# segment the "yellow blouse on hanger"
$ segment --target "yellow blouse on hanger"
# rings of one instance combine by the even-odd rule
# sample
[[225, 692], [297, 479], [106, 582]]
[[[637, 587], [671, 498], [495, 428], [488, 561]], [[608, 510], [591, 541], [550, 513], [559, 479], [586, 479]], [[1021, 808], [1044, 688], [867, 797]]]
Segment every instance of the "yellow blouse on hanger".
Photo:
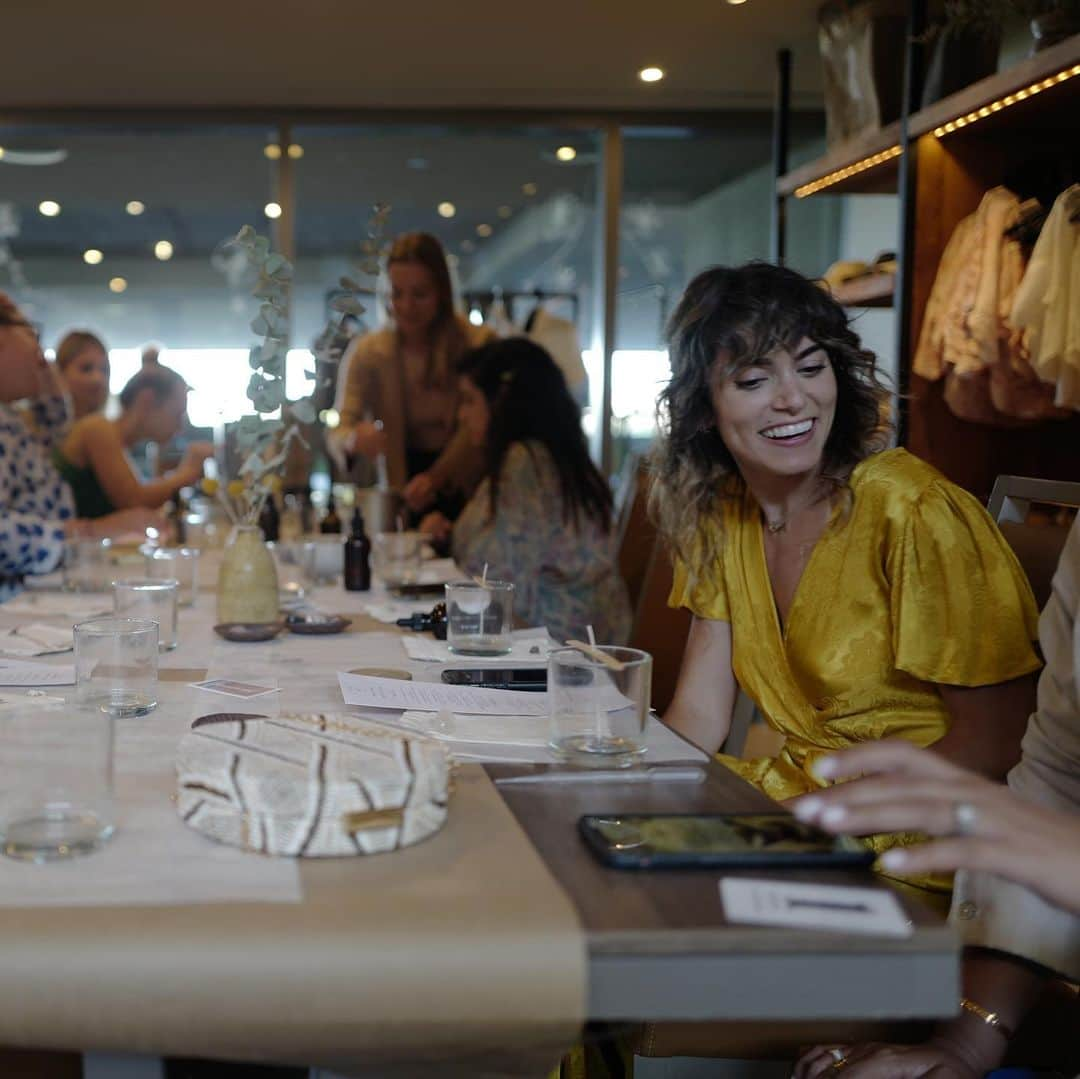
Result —
[[[1026, 576], [992, 520], [975, 498], [900, 448], [875, 455], [857, 466], [850, 479], [851, 505], [834, 512], [832, 522], [815, 547], [794, 595], [786, 625], [781, 628], [765, 560], [760, 508], [746, 489], [723, 504], [721, 555], [714, 571], [691, 583], [685, 565], [677, 564], [670, 605], [688, 607], [697, 617], [731, 622], [734, 676], [771, 725], [787, 737], [778, 757], [744, 760], [722, 755], [718, 759], [778, 801], [822, 786], [808, 771], [815, 758], [863, 741], [900, 737], [924, 747], [942, 738], [951, 720], [935, 683], [971, 687], [1005, 682], [1036, 670], [1041, 665], [1031, 642], [1037, 638], [1037, 611]], [[880, 851], [898, 841], [883, 835], [871, 844]]]

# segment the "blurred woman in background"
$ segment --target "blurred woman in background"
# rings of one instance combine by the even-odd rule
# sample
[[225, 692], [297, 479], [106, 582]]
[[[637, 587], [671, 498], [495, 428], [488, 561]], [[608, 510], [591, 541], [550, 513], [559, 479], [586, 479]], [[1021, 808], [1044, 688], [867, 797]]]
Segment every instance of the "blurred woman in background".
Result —
[[159, 364], [141, 369], [126, 385], [120, 395], [121, 415], [113, 421], [100, 414], [89, 415], [76, 422], [53, 455], [55, 465], [73, 491], [79, 516], [96, 519], [117, 510], [135, 507], [159, 508], [183, 487], [196, 483], [202, 476], [203, 462], [214, 454], [212, 444], [200, 441], [189, 445], [179, 466], [163, 477], [149, 481], [140, 479], [126, 452], [137, 443], [148, 440], [162, 444], [175, 436], [185, 421], [188, 388], [179, 374]]
[[[600, 643], [625, 643], [630, 627], [630, 608], [625, 586], [615, 567], [611, 490], [589, 457], [578, 410], [559, 369], [547, 351], [523, 337], [496, 341], [464, 356], [459, 365], [459, 423], [485, 460], [484, 479], [452, 528], [452, 553], [459, 566], [477, 576], [487, 567], [487, 576], [515, 583], [514, 619], [525, 626], [546, 626], [556, 639], [583, 638], [591, 624]], [[425, 518], [420, 527], [438, 539], [451, 530], [450, 522], [436, 513]]]
[[443, 249], [437, 238], [423, 232], [399, 235], [387, 256], [393, 326], [367, 334], [355, 340], [341, 362], [336, 406], [341, 421], [330, 437], [332, 446], [349, 460], [359, 456], [374, 464], [383, 455], [389, 486], [401, 491], [408, 507], [416, 513], [436, 505], [449, 517], [472, 492], [480, 476], [481, 458], [457, 422], [458, 394], [455, 366], [462, 353], [491, 339], [491, 330], [475, 327], [454, 312], [450, 274]]
[[67, 333], [58, 344], [56, 351], [56, 366], [72, 406], [72, 419], [77, 421], [85, 416], [102, 411], [106, 403], [109, 391], [110, 363], [107, 350], [100, 338], [90, 332], [80, 330]]

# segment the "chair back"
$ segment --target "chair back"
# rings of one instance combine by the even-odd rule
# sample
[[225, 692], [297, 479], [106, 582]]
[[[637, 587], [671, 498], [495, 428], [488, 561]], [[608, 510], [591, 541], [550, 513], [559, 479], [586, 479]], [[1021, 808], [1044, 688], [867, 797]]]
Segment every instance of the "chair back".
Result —
[[665, 545], [656, 541], [643, 576], [629, 644], [650, 653], [653, 659], [652, 706], [661, 716], [673, 698], [692, 619], [690, 612], [684, 608], [670, 608], [667, 602], [673, 582], [672, 564]]
[[649, 518], [647, 507], [649, 483], [647, 465], [641, 460], [628, 482], [623, 511], [617, 523], [618, 533], [618, 570], [626, 585], [632, 610], [636, 610], [656, 544], [656, 529]]
[[1050, 594], [1052, 581], [1075, 511], [1080, 505], [1080, 483], [1011, 476], [999, 476], [995, 482], [988, 508], [1027, 575], [1038, 607], [1042, 609]]

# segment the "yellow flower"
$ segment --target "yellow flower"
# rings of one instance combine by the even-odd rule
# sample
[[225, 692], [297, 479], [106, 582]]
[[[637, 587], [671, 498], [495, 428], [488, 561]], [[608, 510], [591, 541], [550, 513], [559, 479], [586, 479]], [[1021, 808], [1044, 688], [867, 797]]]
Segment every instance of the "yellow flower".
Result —
[[234, 479], [228, 483], [226, 490], [229, 495], [234, 498], [238, 498], [244, 493], [245, 485], [242, 480]]
[[213, 478], [205, 477], [200, 482], [200, 487], [203, 493], [212, 498], [217, 493], [219, 486], [218, 480]]
[[280, 493], [283, 485], [281, 477], [276, 474], [268, 474], [262, 481], [267, 490], [273, 493]]

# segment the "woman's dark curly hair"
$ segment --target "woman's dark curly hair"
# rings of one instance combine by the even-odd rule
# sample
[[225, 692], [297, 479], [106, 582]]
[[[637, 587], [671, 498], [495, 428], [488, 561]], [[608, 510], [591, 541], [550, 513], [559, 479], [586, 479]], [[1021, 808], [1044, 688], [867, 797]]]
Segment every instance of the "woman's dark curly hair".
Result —
[[576, 528], [582, 515], [596, 522], [606, 532], [611, 529], [612, 497], [607, 483], [590, 458], [578, 407], [568, 391], [563, 374], [547, 351], [525, 337], [514, 337], [495, 341], [466, 353], [458, 363], [458, 373], [472, 381], [484, 396], [491, 411], [486, 442], [486, 474], [490, 482], [490, 515], [495, 516], [503, 461], [513, 444], [539, 443], [547, 449], [559, 476], [564, 524]]
[[759, 261], [736, 268], [714, 267], [699, 274], [687, 288], [668, 325], [668, 339], [672, 378], [658, 399], [657, 414], [661, 434], [654, 452], [650, 506], [661, 530], [693, 575], [718, 556], [719, 531], [700, 527], [717, 510], [721, 499], [733, 489], [729, 477], [738, 476], [738, 467], [717, 430], [710, 389], [716, 363], [723, 363], [723, 378], [780, 348], [793, 348], [804, 336], [821, 346], [829, 357], [837, 383], [836, 410], [822, 461], [822, 479], [839, 489], [844, 488], [856, 464], [887, 446], [890, 427], [888, 390], [877, 375], [874, 354], [863, 348], [843, 308], [821, 286], [791, 270]]

